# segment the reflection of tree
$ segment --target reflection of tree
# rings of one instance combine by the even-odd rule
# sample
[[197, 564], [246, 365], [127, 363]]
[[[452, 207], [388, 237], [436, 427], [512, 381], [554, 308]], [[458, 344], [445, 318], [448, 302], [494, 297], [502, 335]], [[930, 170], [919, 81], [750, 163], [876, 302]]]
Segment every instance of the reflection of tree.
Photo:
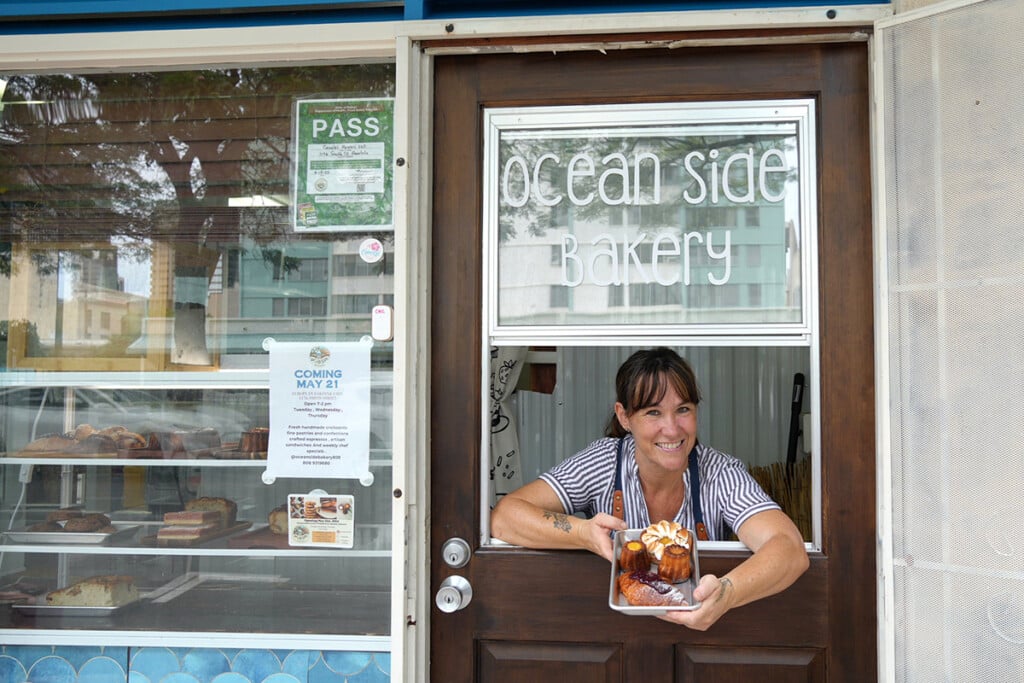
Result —
[[10, 241], [108, 240], [116, 235], [121, 256], [145, 261], [155, 241], [190, 242], [204, 247], [227, 241], [236, 245], [241, 237], [260, 251], [272, 243], [293, 239], [287, 206], [229, 208], [227, 198], [258, 196], [285, 198], [289, 195], [291, 111], [295, 96], [386, 96], [393, 93], [393, 66], [377, 64], [283, 69], [238, 69], [124, 74], [11, 76], [7, 85], [0, 124], [0, 189], [0, 232], [5, 233], [0, 254], [0, 273], [11, 273]]
[[[768, 149], [782, 145], [783, 136], [767, 136], [761, 135], [648, 137], [641, 133], [630, 137], [591, 136], [585, 131], [580, 131], [580, 136], [571, 138], [552, 137], [504, 139], [501, 143], [499, 173], [503, 173], [504, 163], [515, 154], [527, 160], [532, 184], [533, 162], [546, 153], [557, 155], [559, 162], [549, 161], [540, 167], [539, 184], [545, 194], [565, 194], [569, 161], [577, 154], [585, 155], [595, 162], [594, 175], [587, 180], [595, 184], [603, 171], [602, 160], [612, 154], [621, 154], [631, 163], [637, 155], [648, 153], [659, 157], [661, 170], [661, 194], [658, 203], [661, 208], [681, 210], [687, 206], [683, 193], [696, 191], [696, 181], [683, 171], [684, 161], [691, 152], [699, 152], [704, 160], [695, 159], [691, 164], [707, 180], [711, 164], [718, 162], [719, 168], [731, 154], [752, 150], [756, 159]], [[501, 240], [512, 238], [521, 230], [531, 235], [542, 236], [553, 224], [552, 209], [532, 200], [518, 208], [501, 201], [499, 212], [499, 229]], [[596, 221], [605, 216], [610, 207], [598, 199], [584, 205], [570, 205], [568, 197], [563, 197], [560, 210], [571, 211], [576, 221]], [[607, 185], [610, 196], [621, 197], [623, 192], [622, 179], [612, 174]], [[785, 182], [793, 178], [771, 173], [770, 180], [772, 193], [780, 193]], [[649, 165], [641, 164], [641, 176], [645, 191], [653, 180]], [[520, 197], [525, 191], [524, 183], [516, 180], [510, 184], [510, 195]], [[641, 192], [640, 204], [651, 204], [654, 198], [648, 192]], [[735, 166], [730, 170], [734, 174], [743, 173], [745, 169]], [[608, 167], [621, 168], [618, 162], [612, 161]], [[711, 158], [712, 150], [718, 150], [717, 160]], [[632, 165], [629, 170], [629, 183], [633, 182]]]

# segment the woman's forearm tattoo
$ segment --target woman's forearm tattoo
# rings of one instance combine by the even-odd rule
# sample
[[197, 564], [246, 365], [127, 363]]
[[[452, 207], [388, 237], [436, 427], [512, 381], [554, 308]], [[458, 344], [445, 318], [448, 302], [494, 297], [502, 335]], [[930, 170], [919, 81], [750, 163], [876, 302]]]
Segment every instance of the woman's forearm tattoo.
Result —
[[553, 520], [553, 524], [554, 528], [561, 530], [567, 533], [571, 531], [572, 527], [567, 514], [544, 511], [544, 518]]
[[720, 590], [717, 597], [716, 596], [716, 601], [720, 600], [725, 598], [728, 591], [734, 587], [730, 579], [726, 578], [722, 578], [720, 581]]

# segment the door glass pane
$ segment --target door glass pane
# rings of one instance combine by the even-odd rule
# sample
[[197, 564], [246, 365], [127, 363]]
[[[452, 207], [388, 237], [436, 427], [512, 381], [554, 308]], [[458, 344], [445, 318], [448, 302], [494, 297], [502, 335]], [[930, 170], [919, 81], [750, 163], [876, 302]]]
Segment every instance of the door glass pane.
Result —
[[[790, 447], [794, 412], [798, 430], [812, 406], [801, 397], [811, 373], [809, 348], [801, 347], [689, 347], [675, 350], [693, 366], [702, 396], [698, 408], [698, 439], [702, 443], [742, 460], [764, 489], [794, 518], [807, 541], [812, 540], [811, 434], [797, 433]], [[494, 347], [491, 354], [490, 454], [489, 481], [493, 500], [538, 476], [603, 436], [615, 402], [615, 376], [619, 367], [638, 347], [605, 346], [565, 347]], [[800, 387], [800, 401], [794, 401], [794, 384]]]

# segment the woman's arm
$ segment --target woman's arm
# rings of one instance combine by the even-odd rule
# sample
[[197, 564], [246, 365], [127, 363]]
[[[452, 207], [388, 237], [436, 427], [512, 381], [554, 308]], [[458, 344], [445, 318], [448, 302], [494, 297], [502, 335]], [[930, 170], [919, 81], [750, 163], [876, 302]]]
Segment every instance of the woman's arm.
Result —
[[589, 550], [612, 561], [612, 531], [626, 528], [626, 523], [610, 515], [601, 513], [588, 520], [566, 514], [554, 490], [543, 480], [538, 479], [503, 497], [493, 509], [491, 515], [491, 535], [508, 543], [533, 548], [562, 549], [580, 548]]
[[694, 592], [694, 598], [703, 602], [701, 607], [693, 611], [670, 612], [661, 618], [699, 630], [705, 630], [719, 620], [728, 610], [780, 592], [794, 583], [808, 568], [809, 562], [801, 534], [788, 516], [779, 510], [768, 510], [754, 515], [744, 522], [737, 531], [738, 538], [754, 552], [749, 558], [721, 578], [706, 574]]

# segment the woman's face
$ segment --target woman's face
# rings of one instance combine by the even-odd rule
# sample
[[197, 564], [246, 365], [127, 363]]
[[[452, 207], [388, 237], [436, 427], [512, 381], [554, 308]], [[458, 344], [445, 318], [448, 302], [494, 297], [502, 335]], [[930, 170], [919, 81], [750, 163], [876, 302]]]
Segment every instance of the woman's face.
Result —
[[641, 471], [653, 471], [680, 472], [687, 467], [689, 454], [697, 440], [697, 412], [695, 403], [683, 400], [669, 383], [665, 394], [658, 404], [640, 408], [628, 415], [621, 403], [616, 403], [615, 410], [622, 426], [633, 434], [636, 445], [637, 460]]

